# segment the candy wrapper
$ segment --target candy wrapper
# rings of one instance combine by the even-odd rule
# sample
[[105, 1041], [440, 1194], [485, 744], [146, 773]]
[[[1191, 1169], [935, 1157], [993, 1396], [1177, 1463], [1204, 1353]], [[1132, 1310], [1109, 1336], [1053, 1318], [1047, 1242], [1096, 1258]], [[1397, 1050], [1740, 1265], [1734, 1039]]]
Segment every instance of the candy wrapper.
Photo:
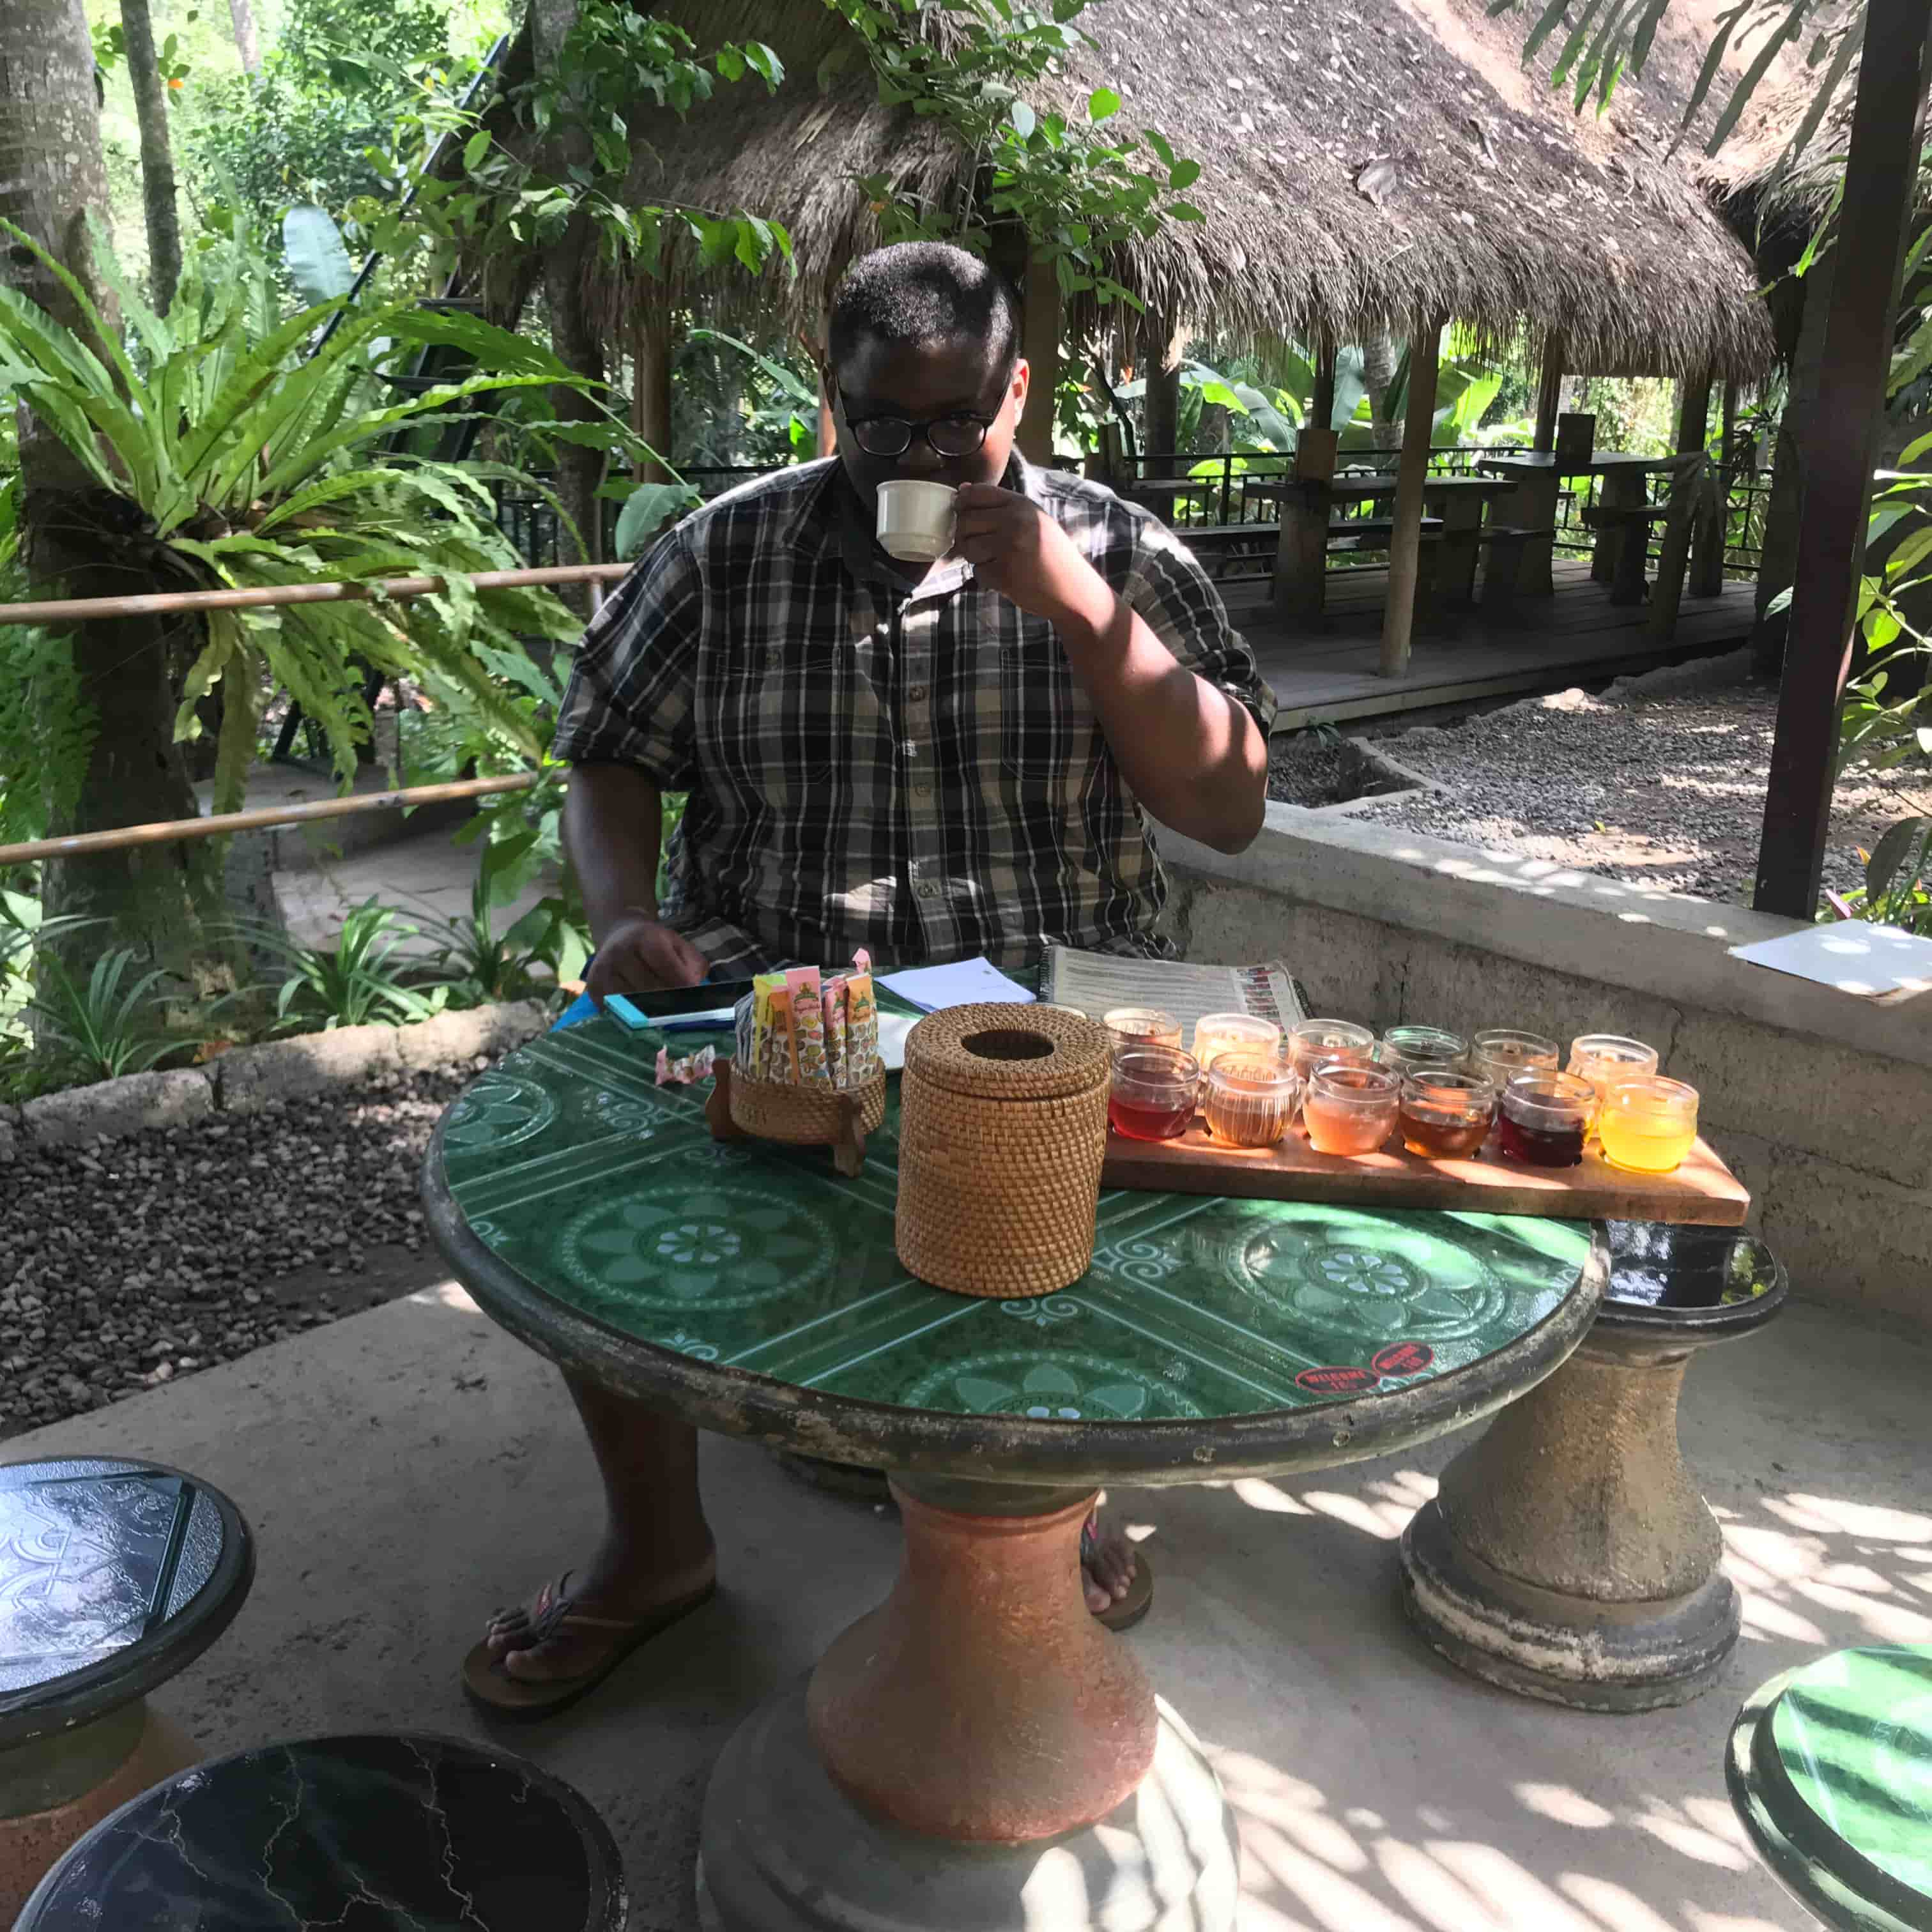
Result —
[[842, 1090], [848, 1085], [848, 1030], [844, 980], [836, 978], [826, 981], [822, 987], [821, 1007], [825, 1038], [825, 1049], [830, 1084]]
[[667, 1048], [661, 1046], [657, 1054], [656, 1084], [661, 1087], [670, 1084], [691, 1084], [712, 1076], [717, 1056], [715, 1046], [707, 1045], [693, 1055], [673, 1060]]
[[[870, 971], [861, 970], [848, 976], [845, 982], [847, 1085], [854, 1088], [863, 1085], [880, 1071], [876, 1000]], [[857, 962], [868, 967], [868, 957], [862, 950], [856, 956]]]
[[754, 993], [744, 995], [734, 1007], [734, 1045], [736, 1063], [740, 1068], [748, 1068], [755, 1065], [754, 1043], [756, 1029], [756, 996]]
[[832, 1082], [827, 1058], [820, 973], [815, 966], [790, 970], [785, 976], [790, 1000], [795, 1078], [802, 1084], [830, 1088]]

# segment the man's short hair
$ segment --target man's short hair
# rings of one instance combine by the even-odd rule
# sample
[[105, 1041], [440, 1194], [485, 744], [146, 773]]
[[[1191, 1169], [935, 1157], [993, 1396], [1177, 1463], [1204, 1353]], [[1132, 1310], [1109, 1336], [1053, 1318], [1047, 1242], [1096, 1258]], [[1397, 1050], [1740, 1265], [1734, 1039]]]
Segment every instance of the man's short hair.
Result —
[[828, 338], [829, 356], [836, 369], [866, 337], [896, 344], [918, 345], [961, 336], [982, 338], [992, 362], [1003, 374], [1010, 373], [1019, 349], [1018, 301], [1007, 280], [983, 260], [958, 246], [934, 241], [898, 244], [870, 252], [851, 264], [832, 293]]

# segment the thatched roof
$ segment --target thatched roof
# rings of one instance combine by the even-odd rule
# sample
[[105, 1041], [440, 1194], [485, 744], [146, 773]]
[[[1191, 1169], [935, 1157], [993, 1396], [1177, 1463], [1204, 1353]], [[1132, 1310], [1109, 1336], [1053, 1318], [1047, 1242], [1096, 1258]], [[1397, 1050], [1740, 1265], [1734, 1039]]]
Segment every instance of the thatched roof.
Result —
[[[1490, 21], [1478, 0], [1331, 0], [1318, 9], [1264, 0], [1098, 0], [1080, 19], [1100, 45], [1077, 55], [1035, 104], [1074, 109], [1103, 80], [1123, 96], [1122, 124], [1157, 127], [1204, 171], [1186, 196], [1206, 212], [1204, 224], [1170, 223], [1112, 271], [1158, 309], [1198, 327], [1262, 339], [1328, 322], [1345, 340], [1382, 326], [1405, 334], [1416, 314], [1444, 310], [1502, 339], [1559, 327], [1569, 335], [1570, 367], [1592, 371], [1757, 373], [1771, 360], [1772, 342], [1749, 257], [1699, 190], [1689, 158], [1669, 152], [1675, 112], [1626, 82], [1606, 116], [1579, 116], [1519, 62], [1522, 17]], [[778, 49], [788, 77], [775, 98], [749, 82], [724, 89], [680, 126], [652, 116], [656, 154], [640, 153], [629, 185], [634, 198], [746, 208], [784, 220], [795, 238], [800, 274], [785, 298], [798, 326], [815, 334], [828, 289], [847, 261], [879, 238], [856, 177], [880, 172], [940, 201], [970, 191], [970, 163], [932, 123], [879, 105], [869, 69], [842, 22], [818, 0], [673, 0], [659, 10], [683, 20], [700, 44], [754, 33]], [[614, 323], [646, 292], [608, 277], [600, 292]], [[849, 53], [820, 86], [826, 56]], [[772, 282], [757, 297], [768, 310], [778, 290]]]
[[[1796, 157], [1786, 164], [1791, 143], [1804, 123], [1823, 77], [1822, 72], [1797, 68], [1795, 64], [1777, 83], [1762, 86], [1741, 117], [1738, 129], [1716, 156], [1702, 164], [1701, 173], [1708, 188], [1736, 212], [1749, 219], [1795, 230], [1809, 230], [1830, 211], [1842, 179], [1849, 144], [1856, 73], [1844, 76]], [[1917, 205], [1922, 214], [1932, 208], [1932, 170], [1922, 156]]]

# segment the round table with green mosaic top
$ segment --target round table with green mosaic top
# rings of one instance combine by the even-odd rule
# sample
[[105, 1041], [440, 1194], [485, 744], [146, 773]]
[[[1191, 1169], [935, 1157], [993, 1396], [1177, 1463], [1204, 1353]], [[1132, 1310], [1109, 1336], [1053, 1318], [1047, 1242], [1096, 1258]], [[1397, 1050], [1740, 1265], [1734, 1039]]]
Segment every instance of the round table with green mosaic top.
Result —
[[1761, 1855], [1786, 1887], [1826, 1924], [1850, 1932], [1932, 1932], [1932, 1647], [1869, 1647], [1836, 1652], [1771, 1681], [1745, 1702], [1732, 1734], [1726, 1772], [1732, 1802]]
[[[1231, 1923], [1235, 1890], [1230, 1822], [1204, 1759], [1148, 1686], [1130, 1651], [1085, 1611], [1077, 1541], [1094, 1492], [1105, 1483], [1179, 1484], [1314, 1469], [1415, 1444], [1496, 1410], [1562, 1364], [1594, 1318], [1608, 1268], [1600, 1232], [1574, 1222], [1120, 1192], [1102, 1195], [1092, 1268], [1066, 1290], [1030, 1301], [968, 1300], [912, 1280], [895, 1253], [897, 1093], [857, 1178], [840, 1177], [825, 1150], [713, 1142], [702, 1118], [705, 1088], [655, 1086], [656, 1037], [600, 1018], [534, 1041], [479, 1078], [446, 1114], [425, 1161], [423, 1199], [438, 1244], [487, 1313], [571, 1372], [712, 1430], [891, 1473], [906, 1529], [907, 1566], [886, 1604], [834, 1643], [809, 1684], [756, 1712], [725, 1752], [707, 1799], [700, 1899], [708, 1924], [739, 1928], [858, 1924], [1000, 1928], [1097, 1922], [1129, 1932], [1187, 1898], [1203, 1932]], [[1045, 1922], [1021, 1896], [1047, 1839], [1111, 1877]], [[1124, 1904], [1119, 1861], [1137, 1845], [1147, 1864]]]

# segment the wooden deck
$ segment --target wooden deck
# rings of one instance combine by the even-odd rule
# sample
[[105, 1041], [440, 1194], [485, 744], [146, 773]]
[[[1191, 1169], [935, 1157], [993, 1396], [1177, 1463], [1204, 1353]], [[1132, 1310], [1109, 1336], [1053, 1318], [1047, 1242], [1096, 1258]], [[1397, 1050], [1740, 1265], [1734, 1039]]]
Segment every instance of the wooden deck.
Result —
[[1328, 611], [1318, 626], [1289, 626], [1274, 615], [1262, 584], [1238, 584], [1226, 590], [1232, 617], [1248, 640], [1281, 705], [1277, 730], [1423, 710], [1496, 696], [1556, 690], [1739, 646], [1748, 640], [1753, 623], [1754, 587], [1748, 580], [1729, 581], [1719, 598], [1684, 598], [1674, 639], [1660, 649], [1646, 630], [1646, 607], [1612, 606], [1606, 587], [1591, 580], [1587, 560], [1557, 560], [1553, 598], [1523, 600], [1507, 626], [1472, 610], [1442, 628], [1418, 628], [1407, 672], [1397, 679], [1383, 679], [1376, 670], [1387, 574], [1381, 569], [1332, 573], [1328, 580]]

